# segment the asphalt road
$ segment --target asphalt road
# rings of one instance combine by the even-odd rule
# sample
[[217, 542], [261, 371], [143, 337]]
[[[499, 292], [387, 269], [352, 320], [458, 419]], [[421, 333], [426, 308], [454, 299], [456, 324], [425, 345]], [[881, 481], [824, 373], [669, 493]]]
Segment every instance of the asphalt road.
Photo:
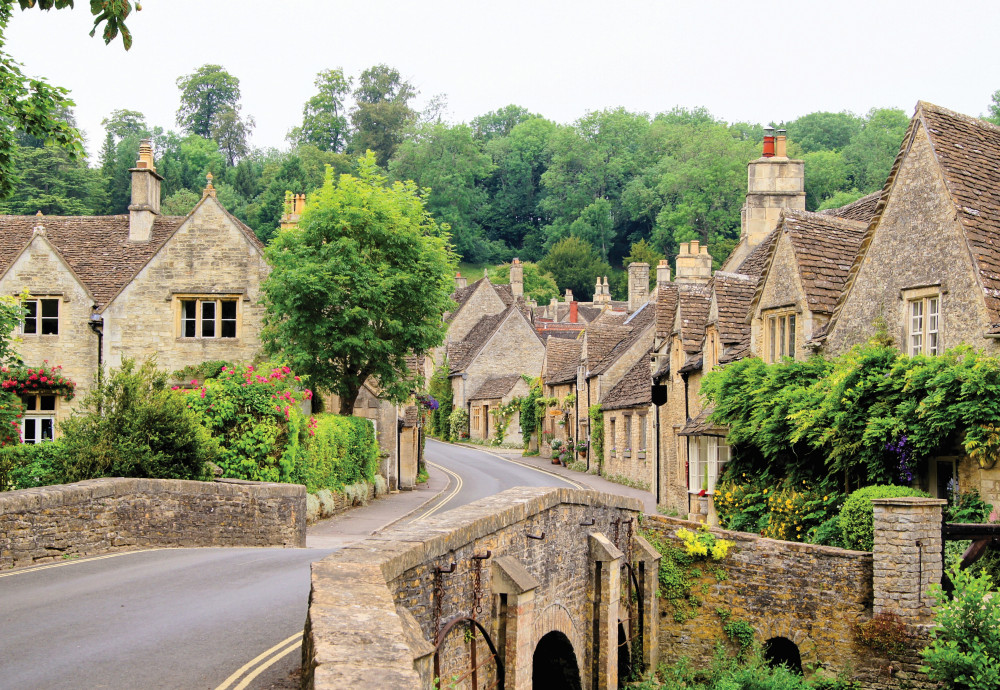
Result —
[[[309, 564], [332, 552], [319, 549], [153, 549], [74, 560], [0, 573], [0, 689], [162, 688], [224, 690], [296, 687], [294, 673], [300, 662], [299, 636], [305, 619], [309, 587]], [[572, 486], [561, 478], [474, 450], [428, 440], [427, 461], [451, 477], [451, 484], [438, 500], [404, 521], [410, 523], [516, 486]]]

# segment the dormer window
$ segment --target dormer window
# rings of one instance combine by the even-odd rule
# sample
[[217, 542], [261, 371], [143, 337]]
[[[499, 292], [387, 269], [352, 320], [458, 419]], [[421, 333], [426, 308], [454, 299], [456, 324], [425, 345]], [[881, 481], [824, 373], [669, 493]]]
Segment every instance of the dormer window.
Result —
[[785, 357], [795, 358], [796, 348], [796, 313], [789, 311], [769, 314], [765, 316], [765, 356], [768, 363], [778, 362]]
[[907, 314], [908, 350], [912, 357], [920, 354], [935, 355], [939, 353], [940, 294], [934, 294], [907, 300]]

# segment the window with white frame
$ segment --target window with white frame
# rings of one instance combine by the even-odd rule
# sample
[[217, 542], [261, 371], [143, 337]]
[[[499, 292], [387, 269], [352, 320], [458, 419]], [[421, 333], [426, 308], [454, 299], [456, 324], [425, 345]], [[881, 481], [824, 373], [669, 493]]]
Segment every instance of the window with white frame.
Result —
[[53, 440], [54, 436], [56, 412], [56, 396], [43, 394], [23, 394], [21, 400], [24, 410], [21, 426], [21, 438], [23, 442], [35, 444], [47, 440]]
[[698, 493], [704, 488], [708, 494], [714, 493], [717, 481], [730, 457], [730, 448], [723, 437], [713, 436], [690, 436], [688, 440], [688, 452], [689, 468], [688, 487], [690, 493]]
[[22, 334], [31, 335], [57, 335], [59, 331], [59, 298], [39, 298], [25, 300], [23, 304], [25, 312], [21, 328]]
[[766, 341], [765, 350], [768, 363], [778, 362], [784, 357], [795, 358], [796, 324], [796, 313], [787, 312], [766, 316]]
[[192, 297], [178, 298], [178, 318], [179, 338], [233, 339], [238, 337], [239, 315], [238, 298]]
[[939, 352], [940, 301], [940, 294], [935, 292], [931, 294], [907, 299], [907, 336], [908, 350], [911, 356], [922, 354], [935, 355]]

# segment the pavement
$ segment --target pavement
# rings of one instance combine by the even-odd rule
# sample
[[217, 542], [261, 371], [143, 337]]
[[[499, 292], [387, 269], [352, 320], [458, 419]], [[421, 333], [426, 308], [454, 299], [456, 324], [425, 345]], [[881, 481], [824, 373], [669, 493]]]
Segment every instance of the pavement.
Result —
[[412, 490], [395, 492], [374, 500], [367, 505], [355, 508], [335, 516], [317, 522], [307, 528], [306, 548], [332, 549], [342, 547], [365, 538], [407, 518], [436, 499], [448, 488], [450, 481], [446, 475], [431, 468], [429, 480]]
[[603, 492], [636, 498], [642, 501], [644, 506], [644, 513], [657, 514], [656, 500], [653, 493], [616, 483], [594, 474], [572, 470], [559, 464], [552, 464], [551, 459], [535, 456], [523, 456], [521, 449], [513, 449], [482, 446], [475, 444], [457, 443], [456, 445], [473, 448], [492, 455], [562, 477], [572, 482], [583, 485], [587, 488]]

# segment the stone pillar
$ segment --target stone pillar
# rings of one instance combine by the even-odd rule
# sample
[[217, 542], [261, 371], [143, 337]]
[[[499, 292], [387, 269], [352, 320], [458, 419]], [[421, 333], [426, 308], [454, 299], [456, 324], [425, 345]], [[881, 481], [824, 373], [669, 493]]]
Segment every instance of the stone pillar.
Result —
[[512, 294], [516, 297], [523, 296], [524, 292], [523, 287], [523, 266], [517, 257], [512, 260], [510, 271], [510, 282]]
[[[498, 645], [498, 651], [503, 655], [505, 671], [505, 690], [532, 690], [532, 669], [534, 649], [532, 635], [535, 620], [534, 603], [534, 591], [539, 583], [518, 560], [510, 556], [495, 558], [492, 565], [491, 587], [495, 597], [495, 618], [498, 622], [498, 630], [494, 643]], [[504, 616], [501, 603], [506, 600], [506, 611]]]
[[624, 555], [607, 537], [599, 533], [590, 533], [588, 537], [592, 572], [590, 599], [593, 604], [590, 629], [590, 650], [591, 666], [587, 669], [580, 669], [584, 688], [589, 687], [593, 690], [616, 690], [618, 686], [618, 634], [619, 604], [621, 596], [621, 568]]
[[712, 278], [712, 258], [708, 251], [707, 246], [701, 246], [699, 240], [692, 240], [688, 242], [679, 244], [679, 252], [676, 259], [676, 283], [690, 283], [707, 284]]
[[874, 531], [873, 566], [874, 613], [893, 612], [910, 624], [930, 623], [933, 603], [928, 594], [930, 585], [941, 582], [943, 569], [942, 508], [946, 504], [946, 500], [915, 497], [873, 499]]
[[637, 535], [634, 540], [638, 584], [642, 591], [642, 609], [639, 613], [642, 635], [642, 664], [646, 670], [656, 669], [658, 664], [659, 641], [658, 637], [659, 625], [658, 571], [661, 558], [661, 554], [642, 537]]
[[649, 264], [645, 263], [634, 262], [629, 264], [628, 269], [628, 307], [629, 311], [635, 311], [648, 301], [649, 273]]

